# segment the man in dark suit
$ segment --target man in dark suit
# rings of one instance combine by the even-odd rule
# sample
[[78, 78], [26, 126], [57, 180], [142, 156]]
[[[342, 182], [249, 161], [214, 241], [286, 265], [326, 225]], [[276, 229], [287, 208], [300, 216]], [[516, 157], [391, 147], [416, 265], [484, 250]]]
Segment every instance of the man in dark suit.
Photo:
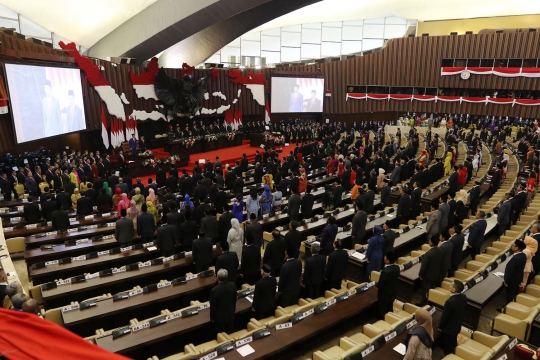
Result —
[[46, 189], [46, 193], [41, 196], [45, 196], [40, 200], [41, 204], [41, 208], [42, 216], [45, 221], [51, 221], [52, 219], [52, 213], [56, 210], [57, 206], [57, 202], [52, 194], [48, 193], [48, 188], [44, 188]]
[[455, 234], [450, 241], [452, 244], [452, 252], [451, 267], [448, 273], [448, 277], [453, 277], [455, 272], [458, 268], [462, 260], [463, 248], [465, 239], [461, 232], [463, 227], [459, 224], [455, 224], [454, 227]]
[[285, 238], [281, 237], [279, 231], [275, 230], [272, 233], [273, 240], [266, 246], [263, 258], [263, 263], [268, 264], [271, 268], [271, 274], [275, 277], [279, 276], [285, 257], [286, 245]]
[[407, 224], [409, 218], [411, 205], [411, 201], [409, 196], [406, 192], [406, 188], [404, 185], [400, 190], [400, 197], [398, 203], [397, 212], [396, 216], [399, 224]]
[[302, 197], [301, 202], [302, 218], [304, 219], [308, 219], [312, 218], [314, 201], [315, 199], [313, 194], [311, 194], [311, 187], [307, 185], [306, 192]]
[[499, 209], [497, 217], [498, 231], [498, 237], [502, 236], [509, 227], [510, 225], [510, 219], [512, 215], [512, 206], [510, 200], [510, 193], [505, 193], [502, 198], [502, 203]]
[[215, 267], [216, 272], [219, 272], [220, 269], [223, 269], [227, 270], [228, 276], [227, 281], [231, 282], [236, 285], [237, 272], [239, 265], [238, 257], [236, 253], [229, 251], [229, 245], [227, 241], [221, 243], [222, 254], [218, 256]]
[[427, 304], [429, 290], [438, 285], [437, 282], [440, 277], [440, 271], [442, 260], [442, 252], [438, 249], [439, 237], [438, 235], [433, 235], [429, 242], [430, 249], [426, 253], [421, 263], [421, 267], [419, 273], [419, 278], [421, 282], [422, 299], [420, 305], [423, 306]]
[[245, 237], [247, 242], [250, 238], [252, 245], [260, 250], [263, 240], [263, 233], [262, 224], [256, 220], [256, 216], [253, 212], [250, 216], [250, 221], [245, 231]]
[[300, 215], [301, 198], [300, 197], [297, 192], [297, 189], [293, 189], [291, 188], [292, 195], [290, 197], [288, 201], [287, 208], [287, 213], [291, 222], [294, 221], [299, 221]]
[[281, 299], [281, 306], [286, 307], [297, 303], [300, 292], [300, 278], [302, 275], [302, 261], [293, 257], [294, 249], [287, 248], [285, 252], [285, 263], [281, 267], [278, 291]]
[[98, 205], [97, 204], [97, 199], [98, 193], [93, 187], [92, 183], [87, 183], [87, 189], [85, 193], [85, 197], [87, 197], [91, 199], [92, 206]]
[[306, 112], [320, 112], [322, 111], [321, 104], [321, 100], [316, 98], [316, 90], [312, 90], [311, 92], [311, 96], [309, 100], [307, 100]]
[[242, 156], [242, 158], [240, 164], [241, 171], [245, 173], [246, 172], [248, 171], [248, 160], [245, 153]]
[[132, 219], [126, 217], [127, 214], [126, 209], [121, 209], [121, 218], [116, 222], [115, 233], [115, 237], [121, 248], [131, 246], [135, 233], [134, 224]]
[[37, 196], [39, 195], [39, 191], [38, 184], [34, 177], [33, 178], [32, 172], [28, 172], [28, 175], [25, 180], [26, 188], [26, 189], [30, 196]]
[[320, 241], [321, 249], [321, 253], [324, 255], [330, 255], [333, 250], [333, 244], [336, 238], [338, 230], [335, 217], [330, 215], [327, 220], [327, 224], [323, 230], [321, 237], [321, 243]]
[[526, 262], [526, 255], [522, 252], [526, 247], [525, 243], [521, 240], [516, 240], [512, 246], [512, 250], [514, 254], [507, 264], [505, 269], [504, 278], [504, 283], [506, 299], [506, 304], [512, 302], [518, 293], [520, 283], [523, 281], [523, 275]]
[[475, 181], [475, 184], [471, 189], [469, 193], [469, 198], [471, 214], [476, 214], [476, 211], [480, 201], [480, 193], [481, 189], [480, 187], [481, 183], [479, 181]]
[[221, 215], [218, 221], [218, 231], [220, 242], [226, 242], [227, 240], [228, 233], [231, 228], [231, 220], [234, 216], [230, 210], [230, 206], [226, 203], [224, 207], [224, 211]]
[[234, 181], [233, 190], [233, 194], [235, 195], [239, 194], [243, 194], [244, 181], [241, 177], [241, 174], [237, 174], [236, 176], [236, 180]]
[[176, 239], [176, 229], [174, 225], [166, 223], [157, 229], [157, 239], [156, 244], [157, 248], [161, 250], [161, 255], [164, 257], [168, 257], [174, 255], [175, 251]]
[[197, 237], [197, 226], [196, 222], [193, 218], [192, 214], [190, 210], [189, 210], [184, 213], [185, 218], [184, 222], [180, 224], [179, 238], [179, 242], [182, 246], [182, 250], [187, 251], [191, 251], [192, 247], [192, 243]]
[[301, 243], [302, 237], [301, 233], [296, 228], [300, 225], [295, 221], [291, 221], [289, 225], [290, 229], [285, 236], [286, 248], [293, 250], [293, 254], [291, 254], [293, 258], [298, 258]]
[[468, 246], [470, 250], [472, 259], [473, 260], [475, 259], [476, 255], [480, 254], [480, 249], [483, 244], [485, 231], [487, 226], [487, 221], [483, 218], [485, 218], [485, 214], [482, 210], [477, 210], [476, 217], [477, 221], [472, 224], [469, 234], [468, 239]]
[[118, 166], [120, 174], [121, 177], [127, 173], [127, 161], [124, 157], [123, 152], [121, 149], [118, 154], [117, 161]]
[[413, 190], [411, 194], [411, 218], [414, 220], [420, 214], [420, 210], [421, 200], [422, 190], [420, 187], [418, 182], [414, 182], [413, 185]]
[[234, 330], [234, 323], [237, 295], [236, 286], [234, 282], [228, 281], [229, 275], [226, 269], [220, 269], [217, 273], [218, 284], [211, 290], [210, 299], [210, 319], [215, 324], [217, 334], [221, 332], [232, 333]]
[[499, 189], [502, 177], [501, 169], [503, 168], [502, 164], [497, 164], [497, 169], [493, 174], [491, 178], [490, 185], [490, 193], [493, 194]]
[[70, 225], [69, 217], [67, 211], [64, 210], [61, 202], [57, 201], [57, 210], [52, 213], [51, 218], [53, 228], [55, 231], [68, 229]]
[[457, 165], [453, 167], [453, 172], [450, 176], [448, 181], [449, 191], [451, 194], [455, 194], [459, 189], [459, 185], [458, 180], [459, 176], [458, 171], [459, 167]]
[[513, 215], [512, 220], [513, 224], [516, 224], [522, 212], [525, 207], [527, 200], [527, 194], [522, 184], [517, 185], [517, 192], [515, 196], [511, 199]]
[[147, 243], [153, 241], [154, 235], [156, 228], [155, 221], [153, 215], [147, 212], [147, 205], [143, 204], [141, 208], [142, 212], [141, 214], [137, 216], [137, 234], [141, 237], [142, 243]]
[[26, 203], [23, 208], [24, 214], [24, 218], [27, 224], [35, 224], [41, 221], [41, 212], [37, 203]]
[[240, 272], [243, 278], [243, 282], [252, 285], [256, 284], [260, 278], [261, 257], [260, 248], [253, 244], [252, 238], [246, 238], [246, 242], [247, 246], [242, 250], [241, 265]]
[[268, 264], [264, 264], [260, 272], [262, 277], [256, 284], [255, 287], [252, 308], [256, 315], [255, 315], [258, 320], [274, 315], [275, 305], [275, 298], [277, 283], [275, 278], [270, 276], [271, 268]]
[[196, 272], [199, 273], [202, 271], [208, 270], [209, 266], [212, 264], [213, 254], [213, 243], [212, 239], [208, 237], [202, 230], [199, 234], [199, 238], [193, 241], [192, 246], [192, 260], [196, 267]]
[[467, 298], [465, 294], [462, 294], [464, 287], [463, 283], [459, 280], [454, 280], [454, 282], [450, 289], [451, 294], [448, 300], [445, 302], [440, 321], [437, 327], [441, 333], [439, 341], [445, 356], [454, 352], [457, 345], [457, 337], [461, 330], [461, 325], [467, 302]]
[[366, 234], [367, 214], [363, 209], [363, 204], [360, 202], [356, 202], [355, 206], [356, 208], [356, 213], [352, 220], [352, 231], [351, 229], [352, 245], [359, 244], [365, 244], [366, 242], [364, 238]]
[[392, 221], [388, 220], [383, 224], [384, 233], [382, 235], [384, 240], [383, 249], [383, 255], [388, 253], [389, 252], [394, 252], [394, 244], [396, 236], [396, 234], [391, 228], [391, 222]]
[[319, 254], [320, 248], [320, 242], [315, 242], [311, 244], [311, 249], [310, 249], [312, 256], [306, 259], [305, 263], [304, 272], [302, 279], [302, 286], [305, 290], [305, 294], [304, 297], [314, 299], [319, 297], [322, 292], [322, 284], [324, 279], [326, 263], [326, 256]]
[[400, 270], [400, 266], [395, 264], [397, 257], [393, 251], [387, 252], [384, 257], [384, 269], [381, 271], [379, 281], [377, 285], [378, 289], [378, 302], [379, 318], [384, 319], [385, 314], [392, 311], [394, 301], [397, 295], [398, 281]]
[[89, 215], [93, 213], [93, 205], [92, 200], [91, 198], [87, 196], [83, 196], [77, 200], [77, 215], [80, 216], [85, 216]]
[[12, 200], [12, 195], [13, 193], [16, 199], [18, 197], [14, 188], [11, 181], [9, 181], [9, 180], [6, 173], [2, 173], [2, 175], [0, 178], [0, 186], [1, 192], [7, 202]]
[[442, 259], [441, 266], [440, 275], [438, 283], [441, 283], [451, 268], [453, 249], [453, 243], [449, 241], [450, 235], [447, 231], [442, 231], [439, 237], [441, 244], [439, 247], [439, 249], [442, 254]]
[[342, 242], [339, 240], [335, 240], [333, 246], [334, 250], [328, 257], [328, 261], [326, 267], [325, 274], [324, 278], [327, 283], [327, 288], [328, 290], [341, 288], [341, 282], [345, 279], [347, 263], [348, 263], [348, 255], [347, 251], [343, 249]]
[[211, 207], [207, 207], [204, 212], [205, 216], [201, 219], [200, 232], [204, 233], [206, 237], [210, 238], [213, 242], [217, 242], [218, 230], [218, 221], [215, 215], [215, 209]]

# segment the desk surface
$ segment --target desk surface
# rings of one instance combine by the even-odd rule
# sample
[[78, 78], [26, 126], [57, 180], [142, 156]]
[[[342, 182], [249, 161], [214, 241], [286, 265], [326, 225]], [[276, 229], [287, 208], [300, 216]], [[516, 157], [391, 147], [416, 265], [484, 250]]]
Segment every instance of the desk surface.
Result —
[[336, 304], [319, 314], [314, 314], [302, 320], [291, 328], [280, 330], [271, 329], [269, 336], [258, 340], [254, 340], [250, 345], [255, 349], [255, 353], [244, 358], [238, 351], [233, 350], [221, 355], [227, 360], [264, 358], [281, 353], [296, 343], [307, 339], [359, 313], [368, 309], [377, 303], [377, 289], [374, 287], [363, 293], [355, 295], [347, 300]]
[[482, 307], [500, 291], [503, 287], [504, 280], [499, 277], [494, 275], [494, 272], [500, 272], [504, 273], [506, 266], [509, 261], [511, 256], [503, 262], [498, 265], [498, 267], [491, 272], [488, 277], [481, 282], [465, 292], [468, 302]]
[[115, 238], [110, 239], [105, 239], [98, 242], [92, 242], [90, 239], [88, 242], [75, 245], [67, 245], [61, 244], [53, 245], [53, 250], [42, 250], [39, 248], [29, 249], [25, 251], [24, 256], [28, 266], [36, 262], [43, 261], [46, 259], [60, 259], [60, 258], [86, 252], [90, 252], [90, 250], [100, 250], [114, 247], [119, 245]]
[[[210, 309], [208, 308], [199, 311], [196, 315], [185, 318], [178, 318], [165, 323], [153, 328], [147, 328], [115, 339], [110, 335], [96, 339], [96, 344], [101, 347], [113, 352], [120, 353], [131, 351], [137, 348], [142, 347], [157, 341], [163, 340], [171, 336], [188, 332], [194, 329], [210, 323]], [[243, 297], [237, 301], [236, 310], [236, 314], [244, 313], [251, 310], [251, 303]]]
[[64, 323], [66, 327], [73, 326], [97, 318], [113, 315], [117, 313], [147, 305], [196, 292], [212, 287], [216, 284], [216, 280], [215, 275], [203, 278], [197, 278], [189, 281], [183, 284], [166, 287], [150, 293], [144, 293], [122, 300], [114, 301], [110, 298], [97, 302], [97, 306], [92, 307], [82, 310], [76, 310], [64, 313], [63, 314]]
[[45, 244], [55, 244], [61, 243], [69, 239], [74, 239], [89, 238], [94, 236], [101, 235], [111, 234], [115, 232], [115, 226], [108, 226], [100, 228], [95, 228], [78, 231], [69, 232], [61, 234], [48, 235], [41, 237], [30, 236], [25, 238], [25, 243], [28, 248], [33, 248], [38, 247]]

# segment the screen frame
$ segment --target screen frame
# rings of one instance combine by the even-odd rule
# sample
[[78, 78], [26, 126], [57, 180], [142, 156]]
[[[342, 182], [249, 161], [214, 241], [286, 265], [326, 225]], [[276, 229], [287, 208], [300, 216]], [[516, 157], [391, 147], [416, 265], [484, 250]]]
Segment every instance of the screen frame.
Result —
[[[70, 135], [86, 131], [89, 131], [86, 113], [85, 91], [82, 80], [84, 73], [79, 67], [74, 64], [44, 64], [40, 62], [3, 61], [2, 66], [4, 74], [4, 80], [6, 87], [6, 91], [9, 99], [8, 104], [12, 126], [13, 128], [14, 142], [16, 145], [27, 144], [40, 141], [44, 141], [66, 135]], [[6, 68], [6, 64], [19, 65], [26, 66], [49, 67], [72, 69], [79, 70], [81, 82], [81, 88], [83, 104], [83, 109], [85, 117], [85, 129], [60, 134], [53, 136], [32, 140], [21, 142], [18, 141], [11, 98], [9, 83]]]
[[[321, 112], [284, 112], [272, 111], [270, 106], [271, 113], [274, 114], [313, 114], [324, 114], [325, 96], [326, 98], [325, 91], [325, 86], [326, 80], [324, 77], [306, 76], [271, 76], [270, 81], [270, 95], [272, 95], [273, 87], [273, 79], [276, 78], [285, 79], [289, 79], [293, 78], [297, 79], [301, 78], [306, 79], [317, 79], [323, 81], [323, 89], [321, 101]], [[271, 97], [271, 101], [273, 100]]]

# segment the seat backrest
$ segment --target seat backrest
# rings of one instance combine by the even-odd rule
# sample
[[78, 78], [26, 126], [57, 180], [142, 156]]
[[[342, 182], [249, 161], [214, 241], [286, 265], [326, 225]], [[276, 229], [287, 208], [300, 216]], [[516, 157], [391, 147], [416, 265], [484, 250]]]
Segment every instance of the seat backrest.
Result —
[[24, 237], [16, 237], [12, 238], [6, 239], [6, 243], [8, 250], [9, 253], [12, 254], [24, 252], [26, 250], [25, 245], [25, 241]]
[[34, 287], [30, 287], [28, 292], [33, 299], [37, 301], [39, 305], [43, 305], [44, 303], [40, 286], [32, 286]]
[[55, 323], [59, 325], [64, 326], [64, 323], [63, 318], [61, 312], [61, 308], [56, 308], [52, 309], [46, 310], [43, 316], [45, 319]]

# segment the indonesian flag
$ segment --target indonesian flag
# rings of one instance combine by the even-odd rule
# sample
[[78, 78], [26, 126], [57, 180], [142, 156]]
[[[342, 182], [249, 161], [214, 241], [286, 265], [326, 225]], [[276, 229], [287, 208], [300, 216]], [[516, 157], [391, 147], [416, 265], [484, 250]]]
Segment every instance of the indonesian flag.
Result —
[[107, 127], [107, 123], [104, 106], [102, 104], [101, 108], [102, 132], [102, 140], [104, 145], [106, 149], [108, 149], [110, 145], [109, 143], [109, 139]]
[[268, 99], [266, 99], [266, 103], [265, 120], [266, 124], [269, 124], [270, 122], [270, 108]]
[[154, 85], [154, 81], [159, 69], [158, 60], [155, 56], [147, 65], [147, 71], [142, 71], [140, 75], [136, 75], [132, 70], [130, 73], [130, 78], [134, 89], [136, 93], [139, 98], [143, 98], [147, 100], [151, 98], [152, 99], [158, 100], [155, 90]]
[[236, 131], [241, 124], [242, 126], [242, 113], [240, 109], [235, 109], [234, 112], [234, 128]]

